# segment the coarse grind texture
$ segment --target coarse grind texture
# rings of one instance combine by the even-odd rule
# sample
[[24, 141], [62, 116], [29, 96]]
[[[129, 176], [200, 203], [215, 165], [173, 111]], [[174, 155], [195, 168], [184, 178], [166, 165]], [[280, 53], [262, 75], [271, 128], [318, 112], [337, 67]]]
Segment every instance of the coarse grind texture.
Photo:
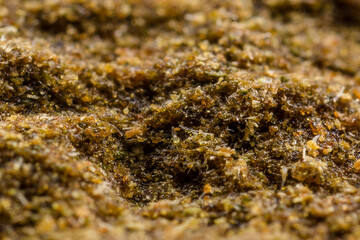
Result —
[[0, 239], [267, 239], [360, 239], [360, 2], [355, 0], [61, 0], [0, 0]]

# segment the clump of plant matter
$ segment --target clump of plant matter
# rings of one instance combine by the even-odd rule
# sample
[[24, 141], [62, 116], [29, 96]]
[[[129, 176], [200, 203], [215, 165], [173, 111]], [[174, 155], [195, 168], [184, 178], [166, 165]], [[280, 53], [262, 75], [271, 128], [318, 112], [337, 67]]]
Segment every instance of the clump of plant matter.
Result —
[[251, 239], [357, 239], [360, 235], [360, 174], [360, 52], [358, 18], [358, 4], [354, 1], [297, 0], [221, 1], [126, 0], [0, 1], [0, 235], [2, 239], [34, 238], [139, 239]]

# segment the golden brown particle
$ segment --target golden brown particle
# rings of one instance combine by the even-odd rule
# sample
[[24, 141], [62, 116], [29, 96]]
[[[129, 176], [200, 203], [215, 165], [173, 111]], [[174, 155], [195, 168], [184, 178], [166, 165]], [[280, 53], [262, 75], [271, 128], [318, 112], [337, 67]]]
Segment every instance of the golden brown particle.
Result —
[[356, 171], [360, 171], [360, 160], [356, 160], [354, 163], [354, 168]]
[[55, 0], [20, 0], [10, 1], [0, 0], [0, 239], [267, 239], [360, 239], [359, 181], [360, 117], [359, 86], [360, 52], [357, 2], [352, 0], [160, 0]]

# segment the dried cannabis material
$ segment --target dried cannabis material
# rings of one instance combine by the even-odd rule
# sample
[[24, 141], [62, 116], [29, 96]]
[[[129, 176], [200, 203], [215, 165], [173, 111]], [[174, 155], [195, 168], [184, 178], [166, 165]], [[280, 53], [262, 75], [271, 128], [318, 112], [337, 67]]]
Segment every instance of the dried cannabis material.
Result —
[[360, 239], [360, 51], [359, 2], [355, 0], [137, 0], [0, 0], [0, 239], [245, 239]]

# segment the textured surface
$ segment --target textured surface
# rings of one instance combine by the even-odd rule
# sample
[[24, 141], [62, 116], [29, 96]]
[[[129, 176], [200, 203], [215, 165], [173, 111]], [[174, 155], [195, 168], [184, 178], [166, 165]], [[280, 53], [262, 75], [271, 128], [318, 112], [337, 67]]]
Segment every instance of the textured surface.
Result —
[[0, 1], [0, 237], [4, 239], [66, 239], [141, 239], [313, 239], [358, 239], [360, 235], [360, 56], [359, 0], [225, 0], [88, 0]]

